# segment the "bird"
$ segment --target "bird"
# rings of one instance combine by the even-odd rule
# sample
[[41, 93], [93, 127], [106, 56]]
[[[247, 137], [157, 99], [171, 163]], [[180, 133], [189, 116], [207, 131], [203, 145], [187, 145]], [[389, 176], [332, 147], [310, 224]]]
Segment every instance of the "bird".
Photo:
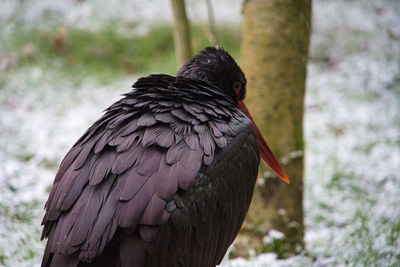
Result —
[[141, 267], [174, 266], [205, 267], [218, 265], [241, 228], [250, 204], [257, 177], [260, 157], [278, 177], [289, 183], [289, 178], [268, 146], [243, 102], [246, 92], [246, 77], [236, 62], [224, 49], [217, 47], [207, 47], [182, 66], [175, 77], [164, 74], [154, 74], [140, 78], [133, 84], [132, 89], [104, 111], [103, 115], [83, 134], [64, 157], [56, 174], [45, 208], [42, 237], [47, 239], [41, 266], [126, 266]]

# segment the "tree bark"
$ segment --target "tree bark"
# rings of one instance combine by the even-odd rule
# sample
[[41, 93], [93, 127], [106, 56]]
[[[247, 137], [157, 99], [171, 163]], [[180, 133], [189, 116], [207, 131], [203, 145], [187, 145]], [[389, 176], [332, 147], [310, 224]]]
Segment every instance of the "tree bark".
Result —
[[188, 62], [192, 55], [191, 43], [190, 32], [190, 27], [186, 12], [185, 5], [185, 0], [171, 0], [171, 4], [173, 13], [174, 33], [175, 51], [178, 65], [181, 66]]
[[[303, 180], [304, 160], [303, 121], [306, 72], [311, 26], [311, 0], [247, 0], [244, 4], [244, 21], [242, 43], [241, 65], [247, 77], [247, 95], [246, 102], [252, 115], [275, 155], [279, 158], [291, 181], [289, 186], [268, 172], [266, 167], [262, 165], [258, 185], [238, 243], [240, 248], [240, 240], [246, 240], [246, 246], [255, 246], [257, 252], [275, 251], [281, 257], [298, 252], [304, 247], [303, 201]], [[269, 242], [263, 242], [263, 237], [267, 235], [272, 228], [284, 233], [284, 238]]]

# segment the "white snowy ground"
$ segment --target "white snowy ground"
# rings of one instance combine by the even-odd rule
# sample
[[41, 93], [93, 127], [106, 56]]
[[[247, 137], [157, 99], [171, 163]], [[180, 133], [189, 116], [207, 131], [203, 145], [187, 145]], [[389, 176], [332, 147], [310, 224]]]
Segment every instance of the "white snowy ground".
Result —
[[[261, 255], [251, 260], [235, 259], [227, 264], [232, 267], [273, 266], [400, 266], [400, 48], [400, 1], [355, 1], [333, 0], [329, 1], [314, 1], [314, 23], [307, 89], [305, 126], [306, 140], [306, 181], [305, 204], [306, 238], [308, 253], [285, 260], [277, 260], [274, 254]], [[77, 86], [73, 81], [58, 79], [57, 70], [45, 71], [37, 67], [20, 69], [0, 74], [0, 266], [39, 266], [44, 243], [39, 240], [41, 230], [40, 223], [48, 190], [61, 159], [72, 144], [95, 119], [99, 117], [102, 110], [119, 98], [119, 94], [126, 92], [134, 81], [134, 77], [127, 77], [107, 86], [90, 79]]]

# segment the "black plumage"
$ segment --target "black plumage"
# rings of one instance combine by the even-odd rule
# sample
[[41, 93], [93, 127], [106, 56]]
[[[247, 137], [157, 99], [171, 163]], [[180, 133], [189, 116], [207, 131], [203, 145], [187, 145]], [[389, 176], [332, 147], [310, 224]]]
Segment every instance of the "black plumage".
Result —
[[[133, 86], [133, 90], [108, 108], [105, 113], [74, 145], [62, 161], [45, 208], [43, 238], [49, 238], [41, 266], [199, 266], [206, 267], [218, 264], [240, 229], [249, 206], [255, 183], [259, 161], [259, 147], [255, 129], [250, 120], [238, 107], [238, 102], [244, 99], [246, 81], [244, 75], [231, 57], [223, 49], [207, 48], [181, 69], [176, 77], [165, 75], [152, 75], [138, 80]], [[232, 90], [233, 82], [240, 82], [243, 88], [238, 94]]]

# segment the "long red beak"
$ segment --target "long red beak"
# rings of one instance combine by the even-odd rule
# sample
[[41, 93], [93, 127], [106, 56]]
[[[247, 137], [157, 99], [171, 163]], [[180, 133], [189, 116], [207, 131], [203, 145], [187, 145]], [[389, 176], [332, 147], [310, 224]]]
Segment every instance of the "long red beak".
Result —
[[290, 183], [289, 179], [287, 175], [270, 149], [263, 137], [261, 133], [256, 125], [249, 112], [243, 101], [239, 102], [238, 103], [238, 107], [247, 114], [247, 115], [251, 120], [256, 130], [256, 132], [258, 139], [260, 147], [260, 152], [262, 160], [270, 167], [272, 171], [284, 181], [289, 184]]

